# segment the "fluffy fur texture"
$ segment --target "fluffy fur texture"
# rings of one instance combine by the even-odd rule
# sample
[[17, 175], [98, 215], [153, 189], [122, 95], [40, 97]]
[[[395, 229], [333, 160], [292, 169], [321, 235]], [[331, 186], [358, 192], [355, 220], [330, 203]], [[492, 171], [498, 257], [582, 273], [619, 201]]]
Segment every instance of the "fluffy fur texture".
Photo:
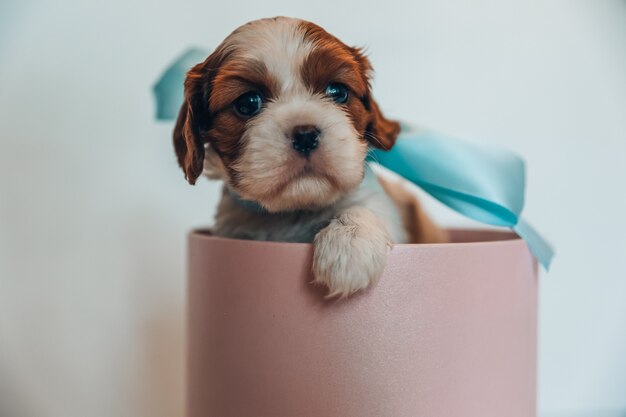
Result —
[[[210, 178], [223, 180], [225, 185], [214, 228], [215, 235], [237, 238], [314, 243], [313, 273], [315, 281], [329, 287], [331, 296], [344, 296], [365, 288], [379, 277], [385, 265], [390, 244], [412, 241], [440, 241], [444, 235], [419, 211], [418, 219], [410, 216], [420, 207], [388, 181], [384, 189], [364, 163], [369, 145], [387, 150], [392, 147], [399, 131], [399, 123], [385, 118], [371, 95], [370, 86], [371, 65], [360, 49], [346, 45], [315, 24], [298, 19], [279, 17], [254, 21], [235, 29], [207, 59], [190, 70], [185, 81], [185, 98], [174, 131], [174, 144], [178, 159], [188, 181], [193, 184], [203, 172]], [[249, 92], [258, 93], [263, 102], [260, 112], [245, 117], [234, 109], [234, 101]], [[313, 151], [306, 155], [296, 150], [294, 132], [303, 127], [315, 128], [318, 134]], [[348, 92], [346, 101], [333, 100], [327, 93], [328, 84], [341, 85]], [[401, 196], [399, 210], [389, 195]], [[251, 209], [242, 199], [258, 204], [258, 209]]]

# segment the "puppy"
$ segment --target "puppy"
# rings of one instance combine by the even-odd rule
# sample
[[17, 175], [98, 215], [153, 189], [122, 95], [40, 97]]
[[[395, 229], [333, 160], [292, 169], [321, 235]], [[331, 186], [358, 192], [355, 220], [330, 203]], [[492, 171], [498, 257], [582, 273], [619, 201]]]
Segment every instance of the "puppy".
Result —
[[217, 236], [246, 239], [295, 242], [314, 242], [313, 268], [314, 281], [329, 287], [329, 296], [345, 296], [365, 288], [379, 278], [386, 264], [387, 253], [392, 243], [444, 241], [445, 235], [423, 213], [413, 195], [392, 182], [379, 179], [365, 162], [369, 146], [389, 150], [394, 144], [401, 126], [383, 115], [370, 90], [371, 65], [360, 49], [348, 46], [315, 24], [294, 18], [278, 17], [250, 22], [240, 27], [227, 37], [207, 59], [190, 70], [185, 81], [185, 99], [180, 110], [173, 136], [175, 151], [187, 180], [193, 185], [201, 174], [224, 181], [222, 198], [217, 211], [213, 233]]

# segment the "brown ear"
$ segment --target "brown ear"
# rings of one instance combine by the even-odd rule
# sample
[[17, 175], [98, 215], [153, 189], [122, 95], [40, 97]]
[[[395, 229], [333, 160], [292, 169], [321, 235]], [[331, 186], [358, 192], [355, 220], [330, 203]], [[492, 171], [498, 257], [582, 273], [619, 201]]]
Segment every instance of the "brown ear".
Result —
[[182, 106], [174, 129], [173, 138], [174, 146], [179, 164], [185, 173], [185, 177], [190, 184], [195, 184], [196, 179], [201, 175], [204, 155], [203, 145], [198, 135], [194, 132], [192, 119], [193, 119], [192, 113], [189, 109], [189, 104], [185, 101]]
[[204, 158], [204, 145], [207, 140], [203, 136], [210, 127], [209, 103], [210, 89], [210, 84], [218, 69], [218, 53], [215, 52], [202, 63], [196, 65], [188, 72], [184, 85], [184, 101], [181, 107], [173, 133], [173, 143], [179, 164], [185, 173], [185, 177], [190, 184], [195, 184], [198, 177], [202, 174]]
[[375, 147], [386, 150], [391, 149], [395, 142], [400, 130], [400, 125], [397, 121], [390, 120], [384, 117], [376, 101], [372, 98], [370, 80], [371, 80], [372, 66], [362, 49], [355, 47], [349, 48], [360, 67], [360, 72], [366, 81], [367, 87], [367, 91], [362, 99], [366, 109], [369, 113], [369, 118], [366, 129], [365, 134], [366, 139]]

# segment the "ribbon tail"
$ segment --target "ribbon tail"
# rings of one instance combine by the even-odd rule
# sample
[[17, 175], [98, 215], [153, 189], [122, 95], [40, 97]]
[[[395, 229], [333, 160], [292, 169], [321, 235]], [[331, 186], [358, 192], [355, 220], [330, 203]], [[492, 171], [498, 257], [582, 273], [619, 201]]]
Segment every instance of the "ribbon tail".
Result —
[[547, 271], [554, 255], [554, 251], [550, 244], [531, 226], [522, 219], [520, 218], [517, 224], [512, 228], [527, 244], [531, 252], [539, 262], [545, 269]]

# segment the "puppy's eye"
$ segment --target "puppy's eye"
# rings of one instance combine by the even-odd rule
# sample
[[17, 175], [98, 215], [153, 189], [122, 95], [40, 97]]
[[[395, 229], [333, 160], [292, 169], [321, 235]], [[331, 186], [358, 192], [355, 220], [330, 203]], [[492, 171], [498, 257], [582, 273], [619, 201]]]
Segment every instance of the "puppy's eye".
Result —
[[259, 92], [253, 91], [244, 94], [239, 97], [233, 102], [233, 106], [236, 112], [241, 116], [246, 118], [251, 117], [255, 115], [260, 112], [262, 105], [263, 101], [262, 97]]
[[338, 83], [330, 83], [326, 89], [326, 95], [330, 98], [337, 103], [342, 104], [346, 103], [348, 99], [348, 90], [346, 86], [342, 84]]

